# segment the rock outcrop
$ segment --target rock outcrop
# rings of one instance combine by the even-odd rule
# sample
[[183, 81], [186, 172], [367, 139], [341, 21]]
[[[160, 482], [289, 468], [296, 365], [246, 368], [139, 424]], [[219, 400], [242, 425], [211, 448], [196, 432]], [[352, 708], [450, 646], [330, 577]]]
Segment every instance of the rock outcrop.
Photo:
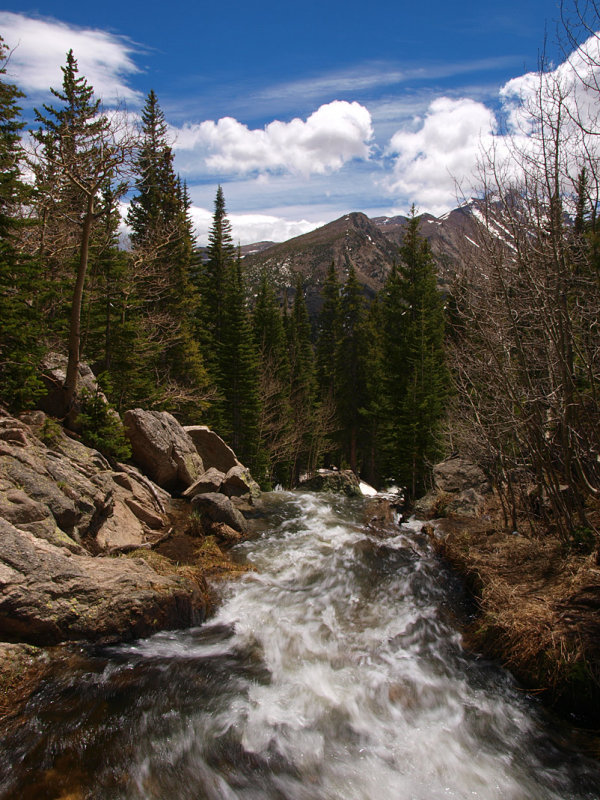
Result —
[[199, 494], [219, 492], [226, 477], [224, 473], [213, 467], [211, 467], [197, 480], [182, 493], [182, 496], [190, 499]]
[[168, 412], [149, 411], [134, 409], [126, 412], [123, 419], [126, 434], [131, 443], [133, 460], [156, 484], [169, 491], [184, 490], [196, 481], [205, 471], [204, 465], [193, 441], [176, 419]]
[[452, 493], [459, 493], [472, 488], [482, 494], [490, 491], [490, 484], [485, 474], [480, 467], [468, 460], [457, 456], [453, 456], [435, 465], [433, 471], [435, 487], [441, 491]]
[[[192, 440], [170, 414], [137, 410], [125, 414], [137, 463], [166, 487], [162, 488], [132, 465], [109, 463], [99, 452], [82, 444], [75, 434], [67, 433], [59, 423], [37, 410], [14, 418], [0, 407], [0, 641], [48, 646], [67, 640], [115, 641], [148, 635], [157, 630], [198, 624], [205, 615], [208, 591], [203, 570], [194, 553], [207, 537], [228, 547], [240, 540], [247, 531], [246, 520], [221, 489], [224, 485], [237, 502], [237, 494], [251, 499], [259, 490], [247, 470], [236, 461], [225, 473], [211, 467], [206, 472]], [[204, 522], [204, 531], [199, 526], [194, 545], [183, 543], [189, 527], [189, 511], [195, 506]], [[167, 488], [179, 491], [189, 486], [188, 496], [198, 491], [193, 507], [182, 501], [174, 501]], [[165, 545], [174, 550], [174, 560], [151, 549]], [[144, 558], [124, 557], [120, 554], [137, 549]], [[215, 542], [212, 561], [218, 561], [220, 551]], [[220, 571], [228, 572], [224, 555]], [[179, 545], [173, 544], [176, 530]]]
[[160, 629], [197, 624], [203, 619], [204, 607], [200, 589], [181, 579], [159, 575], [141, 559], [114, 558], [72, 554], [68, 549], [49, 543], [0, 519], [0, 638], [38, 644], [54, 644], [62, 641], [78, 639], [114, 641], [143, 636]]
[[166, 527], [165, 502], [169, 496], [132, 467], [122, 465], [115, 471], [101, 454], [66, 435], [59, 425], [38, 411], [17, 419], [0, 411], [0, 516], [20, 530], [27, 531], [60, 547], [66, 547], [74, 553], [83, 553], [82, 546], [92, 552], [143, 544], [151, 533]]
[[414, 511], [417, 516], [427, 519], [452, 515], [468, 517], [479, 517], [485, 510], [485, 497], [491, 490], [491, 486], [484, 472], [474, 463], [458, 456], [453, 456], [433, 467], [434, 488], [423, 497], [417, 500], [414, 505]]
[[229, 497], [242, 497], [249, 495], [252, 500], [256, 500], [260, 497], [261, 491], [259, 486], [252, 477], [248, 469], [239, 464], [230, 469], [225, 476], [220, 489], [222, 493]]

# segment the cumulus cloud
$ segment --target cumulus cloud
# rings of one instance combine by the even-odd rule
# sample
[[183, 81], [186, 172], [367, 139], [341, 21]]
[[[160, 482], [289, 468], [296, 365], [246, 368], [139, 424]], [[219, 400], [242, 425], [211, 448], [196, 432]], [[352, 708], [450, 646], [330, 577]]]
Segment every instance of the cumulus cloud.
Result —
[[138, 103], [142, 96], [127, 85], [127, 76], [139, 71], [132, 58], [134, 47], [130, 41], [101, 30], [75, 27], [49, 18], [33, 18], [15, 13], [0, 11], [0, 27], [6, 44], [12, 52], [7, 69], [7, 76], [32, 97], [47, 93], [50, 86], [57, 88], [63, 83], [60, 68], [64, 64], [67, 51], [72, 49], [77, 60], [80, 72], [94, 88], [96, 94], [109, 104], [124, 101]]
[[235, 119], [227, 117], [215, 121], [209, 120], [174, 131], [176, 151], [191, 151], [211, 171], [232, 174], [291, 172], [307, 176], [311, 174], [326, 174], [338, 170], [346, 163], [354, 159], [368, 159], [370, 152], [369, 143], [374, 135], [369, 111], [357, 102], [334, 101], [319, 108], [305, 120], [296, 118], [286, 122], [275, 120], [262, 129], [250, 129]]
[[381, 183], [389, 193], [416, 203], [420, 208], [439, 214], [453, 207], [462, 196], [477, 190], [478, 165], [493, 151], [496, 162], [502, 161], [504, 169], [516, 175], [521, 157], [542, 158], [542, 153], [537, 152], [541, 145], [537, 133], [541, 109], [546, 120], [553, 120], [560, 110], [564, 137], [569, 139], [569, 148], [564, 159], [565, 174], [576, 175], [579, 153], [599, 147], [594, 137], [587, 137], [574, 120], [578, 120], [591, 130], [597, 130], [600, 117], [598, 94], [600, 90], [600, 39], [593, 35], [561, 64], [542, 73], [528, 73], [510, 80], [499, 90], [498, 99], [505, 125], [504, 131], [500, 131], [497, 117], [493, 110], [481, 102], [469, 98], [453, 99], [443, 96], [430, 103], [425, 114], [414, 118], [392, 136], [385, 154], [393, 157], [392, 173]]
[[[243, 245], [261, 241], [269, 241], [280, 242], [307, 232], [323, 225], [325, 221], [315, 222], [310, 222], [306, 220], [291, 220], [275, 216], [263, 214], [228, 214], [232, 229], [232, 235], [235, 243]], [[213, 220], [213, 213], [201, 207], [192, 206], [190, 212], [199, 245], [206, 245], [208, 241], [208, 233]]]
[[389, 144], [387, 152], [395, 157], [393, 171], [385, 185], [390, 193], [405, 196], [421, 208], [425, 208], [435, 214], [442, 213], [455, 205], [461, 182], [475, 173], [482, 148], [491, 147], [496, 125], [494, 113], [482, 103], [468, 98], [456, 99], [441, 97], [431, 103], [424, 118], [415, 120], [412, 125], [418, 125], [417, 130], [400, 130], [395, 133]]
[[[279, 216], [257, 213], [253, 214], [228, 214], [228, 218], [231, 223], [233, 240], [237, 244], [244, 245], [262, 241], [281, 242], [308, 232], [324, 225], [326, 221], [291, 220]], [[208, 233], [213, 221], [213, 212], [205, 208], [193, 205], [189, 210], [198, 244], [205, 247], [208, 242]], [[129, 207], [129, 203], [121, 203], [120, 210], [122, 221], [120, 234], [122, 242], [126, 244], [130, 231], [125, 221]]]
[[598, 94], [600, 90], [600, 35], [595, 35], [590, 37], [561, 64], [542, 73], [528, 73], [513, 79], [506, 83], [500, 91], [500, 98], [507, 113], [510, 127], [513, 132], [529, 134], [535, 130], [535, 112], [541, 101], [547, 114], [554, 114], [560, 105], [572, 118], [580, 120], [587, 127], [592, 127], [598, 122]]

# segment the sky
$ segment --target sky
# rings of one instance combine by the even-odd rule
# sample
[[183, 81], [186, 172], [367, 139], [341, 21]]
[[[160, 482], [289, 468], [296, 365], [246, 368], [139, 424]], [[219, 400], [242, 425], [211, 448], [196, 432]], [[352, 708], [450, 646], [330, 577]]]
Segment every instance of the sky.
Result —
[[355, 210], [377, 216], [405, 213], [414, 202], [419, 211], [442, 215], [477, 190], [472, 177], [481, 151], [502, 133], [510, 112], [510, 97], [527, 85], [528, 74], [537, 69], [542, 51], [551, 67], [559, 67], [567, 56], [558, 33], [559, 5], [553, 0], [474, 1], [324, 0], [240, 2], [105, 0], [100, 3], [20, 0], [0, 8], [0, 33], [11, 50], [6, 76], [26, 93], [24, 115], [31, 120], [33, 106], [51, 102], [49, 86], [60, 87], [66, 51], [72, 47], [80, 68], [106, 107], [125, 106], [135, 120], [150, 89], [155, 91], [170, 128], [177, 172], [187, 181], [199, 242], [206, 242], [217, 186], [222, 184], [235, 238], [242, 244], [263, 240], [283, 241]]

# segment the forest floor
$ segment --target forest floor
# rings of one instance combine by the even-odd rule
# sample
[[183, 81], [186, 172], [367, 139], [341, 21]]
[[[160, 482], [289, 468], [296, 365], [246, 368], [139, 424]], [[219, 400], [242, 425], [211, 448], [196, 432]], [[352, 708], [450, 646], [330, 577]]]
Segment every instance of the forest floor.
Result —
[[[468, 648], [498, 659], [518, 678], [528, 691], [536, 694], [562, 714], [589, 728], [600, 729], [600, 567], [598, 550], [591, 548], [586, 552], [574, 543], [566, 544], [547, 530], [529, 528], [524, 518], [518, 532], [505, 527], [499, 506], [492, 498], [482, 518], [448, 517], [436, 520], [434, 540], [439, 551], [466, 580], [478, 603], [479, 612], [465, 631], [464, 641]], [[597, 738], [597, 753], [600, 757], [600, 738]]]

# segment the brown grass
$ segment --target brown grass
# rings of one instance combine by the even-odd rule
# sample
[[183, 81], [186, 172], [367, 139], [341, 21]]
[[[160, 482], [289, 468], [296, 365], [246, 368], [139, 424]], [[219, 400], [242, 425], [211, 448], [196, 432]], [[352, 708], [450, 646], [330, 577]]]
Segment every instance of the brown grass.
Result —
[[515, 673], [528, 689], [541, 694], [560, 709], [581, 714], [593, 725], [600, 725], [600, 570], [594, 556], [581, 554], [565, 548], [564, 543], [549, 534], [529, 538], [497, 527], [498, 520], [489, 519], [486, 523], [467, 519], [449, 518], [436, 523], [439, 550], [466, 579], [479, 602], [480, 614], [465, 633], [465, 643], [470, 647], [498, 658]]

